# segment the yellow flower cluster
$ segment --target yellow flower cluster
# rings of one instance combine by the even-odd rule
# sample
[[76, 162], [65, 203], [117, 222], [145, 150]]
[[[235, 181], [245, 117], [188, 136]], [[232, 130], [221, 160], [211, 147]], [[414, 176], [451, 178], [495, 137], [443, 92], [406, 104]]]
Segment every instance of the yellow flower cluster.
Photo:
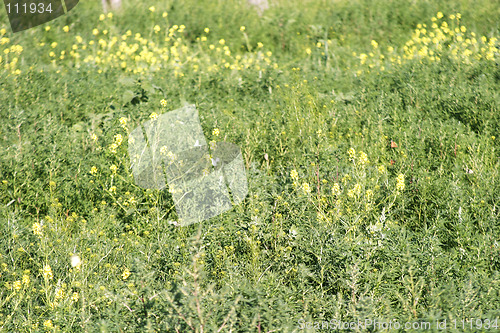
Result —
[[[130, 29], [120, 35], [110, 35], [106, 29], [102, 30], [95, 28], [92, 32], [92, 39], [86, 41], [80, 36], [75, 36], [75, 42], [70, 48], [65, 50], [57, 49], [59, 45], [55, 43], [48, 45], [44, 42], [38, 43], [41, 48], [48, 46], [49, 58], [55, 61], [58, 54], [61, 61], [66, 57], [70, 57], [76, 69], [85, 64], [97, 66], [99, 74], [109, 69], [118, 68], [128, 72], [139, 73], [153, 72], [164, 69], [172, 70], [176, 77], [182, 77], [187, 72], [199, 72], [202, 67], [209, 72], [215, 72], [226, 69], [233, 70], [240, 70], [251, 68], [265, 72], [269, 68], [277, 68], [278, 64], [271, 61], [272, 52], [262, 52], [263, 44], [259, 43], [256, 51], [247, 53], [243, 56], [239, 55], [234, 56], [232, 52], [224, 39], [220, 39], [217, 44], [206, 45], [208, 40], [206, 35], [198, 37], [195, 46], [183, 38], [186, 27], [182, 25], [174, 25], [168, 29], [164, 35], [158, 33], [164, 29], [161, 25], [155, 25], [153, 28], [154, 34], [151, 38], [145, 38], [139, 33], [134, 34]], [[10, 39], [1, 39], [0, 43], [9, 43]], [[213, 57], [213, 52], [224, 56]], [[209, 33], [210, 29], [205, 27], [205, 34]], [[104, 21], [105, 17], [101, 15], [99, 20]]]
[[43, 227], [42, 225], [38, 223], [34, 223], [32, 226], [32, 230], [34, 235], [41, 237], [42, 235]]
[[131, 275], [131, 273], [128, 268], [125, 268], [122, 274], [122, 279], [125, 280]]
[[399, 191], [403, 191], [405, 188], [405, 178], [404, 174], [399, 174], [396, 180], [396, 189]]
[[[418, 24], [411, 37], [403, 47], [403, 54], [398, 54], [392, 46], [388, 47], [386, 52], [380, 49], [376, 41], [371, 42], [372, 48], [372, 52], [359, 54], [353, 53], [359, 60], [361, 65], [371, 68], [377, 67], [381, 70], [385, 70], [386, 66], [399, 65], [403, 63], [414, 59], [423, 60], [427, 60], [432, 62], [439, 61], [446, 56], [456, 61], [469, 64], [474, 60], [484, 59], [490, 61], [495, 61], [500, 57], [500, 53], [496, 45], [499, 39], [495, 37], [488, 38], [485, 36], [478, 37], [474, 32], [469, 32], [465, 26], [460, 24], [460, 13], [449, 15], [450, 22], [446, 21], [442, 12], [438, 12], [436, 16], [432, 18], [430, 26], [426, 24]], [[358, 74], [362, 73], [363, 69], [359, 69]]]
[[[0, 69], [2, 64], [4, 69], [8, 70], [11, 74], [18, 75], [22, 73], [17, 67], [19, 60], [20, 56], [24, 49], [21, 45], [15, 44], [9, 47], [5, 48], [1, 54], [0, 52]], [[0, 29], [0, 46], [10, 43], [10, 39], [7, 37], [2, 37], [6, 34], [6, 29]], [[3, 52], [3, 56], [1, 55]]]
[[51, 280], [53, 277], [53, 273], [50, 265], [44, 265], [43, 270], [42, 269], [43, 275], [45, 280]]

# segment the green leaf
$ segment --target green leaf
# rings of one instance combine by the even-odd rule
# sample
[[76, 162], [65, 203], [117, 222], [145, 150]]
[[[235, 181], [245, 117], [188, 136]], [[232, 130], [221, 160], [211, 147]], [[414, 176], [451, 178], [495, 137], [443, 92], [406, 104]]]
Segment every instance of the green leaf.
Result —
[[132, 101], [136, 96], [136, 95], [133, 91], [129, 90], [125, 90], [122, 96], [122, 100], [123, 104], [126, 104]]

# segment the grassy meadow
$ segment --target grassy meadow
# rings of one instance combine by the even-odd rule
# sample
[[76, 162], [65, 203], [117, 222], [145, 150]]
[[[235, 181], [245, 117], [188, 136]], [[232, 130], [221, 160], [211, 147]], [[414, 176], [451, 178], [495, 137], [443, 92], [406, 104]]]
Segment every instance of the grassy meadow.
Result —
[[[500, 330], [500, 132], [500, 6], [496, 0], [335, 0], [275, 1], [261, 16], [243, 0], [217, 0], [149, 1], [127, 0], [122, 11], [104, 15], [99, 1], [82, 1], [66, 15], [37, 27], [13, 35], [4, 9], [0, 13], [0, 332], [308, 332], [323, 331], [382, 332], [425, 331], [404, 323], [433, 323], [428, 332], [439, 331], [435, 323], [447, 320], [449, 332]], [[196, 105], [207, 141], [228, 141], [241, 147], [247, 173], [249, 192], [245, 200], [231, 210], [203, 222], [179, 227], [170, 191], [146, 190], [135, 185], [127, 150], [129, 133], [143, 122], [189, 103]], [[364, 321], [393, 322], [391, 328], [382, 325], [341, 329], [334, 323]]]

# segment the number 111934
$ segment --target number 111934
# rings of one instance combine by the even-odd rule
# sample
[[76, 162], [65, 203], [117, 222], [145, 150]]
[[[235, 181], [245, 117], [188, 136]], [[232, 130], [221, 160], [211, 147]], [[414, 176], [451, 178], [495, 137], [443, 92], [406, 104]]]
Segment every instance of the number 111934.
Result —
[[47, 5], [43, 3], [36, 3], [32, 2], [34, 3], [26, 3], [22, 4], [16, 3], [11, 6], [10, 2], [6, 4], [8, 14], [14, 13], [15, 14], [25, 14], [32, 13], [30, 14], [40, 13], [38, 14], [47, 13], [52, 13], [51, 3], [47, 4]]

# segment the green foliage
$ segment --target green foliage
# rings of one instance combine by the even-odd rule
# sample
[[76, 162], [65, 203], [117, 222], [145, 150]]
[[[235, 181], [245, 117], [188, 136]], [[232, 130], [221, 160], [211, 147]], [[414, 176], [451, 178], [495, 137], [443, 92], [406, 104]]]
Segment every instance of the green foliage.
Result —
[[[499, 163], [500, 92], [499, 8], [495, 1], [279, 1], [261, 16], [244, 1], [168, 1], [149, 3], [130, 0], [122, 13], [102, 16], [96, 3], [82, 2], [67, 15], [45, 25], [14, 35], [0, 29], [0, 242], [0, 331], [113, 332], [291, 332], [299, 330], [299, 321], [354, 321], [367, 319], [408, 321], [476, 318], [497, 319], [500, 284]], [[145, 190], [135, 185], [127, 151], [129, 133], [141, 123], [188, 103], [195, 103], [207, 141], [228, 141], [241, 147], [249, 184], [249, 197], [229, 211], [199, 224], [179, 227], [170, 191]]]

